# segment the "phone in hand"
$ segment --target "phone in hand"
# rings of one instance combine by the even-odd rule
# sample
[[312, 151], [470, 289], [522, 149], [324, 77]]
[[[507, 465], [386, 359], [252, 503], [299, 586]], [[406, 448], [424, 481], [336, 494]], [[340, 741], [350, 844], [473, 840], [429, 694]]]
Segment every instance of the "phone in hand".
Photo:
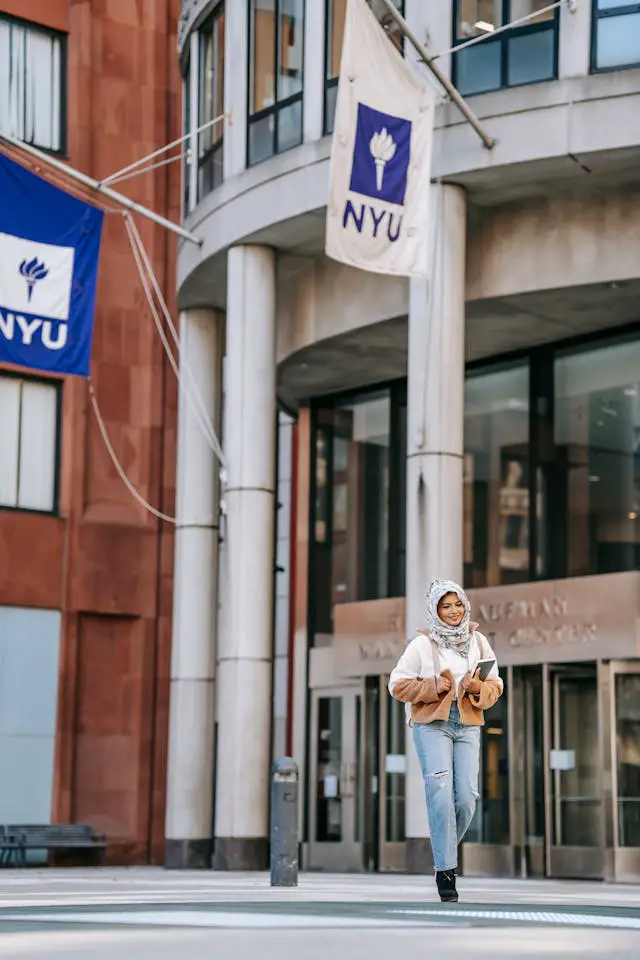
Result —
[[480, 670], [479, 679], [482, 681], [486, 680], [496, 662], [495, 657], [478, 661], [474, 675]]

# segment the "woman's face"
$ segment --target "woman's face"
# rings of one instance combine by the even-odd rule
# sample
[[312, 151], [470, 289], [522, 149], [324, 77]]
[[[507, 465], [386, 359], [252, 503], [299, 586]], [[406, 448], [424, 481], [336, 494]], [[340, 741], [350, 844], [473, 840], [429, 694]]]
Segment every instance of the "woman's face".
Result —
[[464, 605], [456, 593], [447, 593], [439, 602], [437, 610], [440, 619], [446, 624], [450, 626], [455, 626], [459, 625], [463, 618], [465, 613], [465, 609]]

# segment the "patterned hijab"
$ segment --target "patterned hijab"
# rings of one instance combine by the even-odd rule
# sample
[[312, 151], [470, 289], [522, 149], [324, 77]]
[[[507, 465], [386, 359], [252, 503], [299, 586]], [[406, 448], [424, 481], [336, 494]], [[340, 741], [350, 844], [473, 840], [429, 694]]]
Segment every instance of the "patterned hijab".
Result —
[[[465, 592], [459, 585], [452, 581], [436, 579], [429, 586], [427, 596], [427, 625], [431, 638], [441, 647], [451, 649], [464, 656], [468, 656], [470, 644], [470, 602]], [[465, 613], [459, 625], [451, 626], [443, 622], [439, 617], [437, 608], [441, 599], [450, 592], [457, 595], [464, 605]]]

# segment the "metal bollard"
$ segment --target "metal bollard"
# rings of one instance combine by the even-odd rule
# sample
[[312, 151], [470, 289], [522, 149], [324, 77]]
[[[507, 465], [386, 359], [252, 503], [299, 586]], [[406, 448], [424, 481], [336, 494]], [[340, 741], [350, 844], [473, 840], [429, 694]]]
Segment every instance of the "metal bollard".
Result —
[[284, 757], [275, 762], [272, 773], [271, 798], [270, 862], [271, 886], [284, 887], [298, 886], [298, 766], [292, 758]]

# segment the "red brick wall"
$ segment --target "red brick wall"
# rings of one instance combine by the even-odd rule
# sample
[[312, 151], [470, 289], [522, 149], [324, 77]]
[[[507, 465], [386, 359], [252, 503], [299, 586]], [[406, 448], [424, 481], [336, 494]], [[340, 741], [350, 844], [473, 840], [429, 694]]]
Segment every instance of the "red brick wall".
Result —
[[[53, 814], [54, 820], [85, 819], [109, 835], [111, 862], [161, 862], [163, 858], [173, 558], [173, 531], [147, 514], [133, 499], [111, 466], [89, 407], [86, 386], [83, 380], [67, 379], [63, 391], [61, 519], [6, 512], [0, 513], [0, 604], [52, 607], [63, 611]], [[71, 164], [97, 178], [104, 177], [179, 135], [181, 102], [176, 47], [178, 0], [0, 0], [0, 10], [68, 31], [68, 141]], [[121, 216], [105, 216], [92, 365], [97, 398], [111, 439], [129, 478], [151, 503], [170, 515], [174, 510], [177, 389], [146, 304]], [[175, 164], [122, 184], [122, 192], [177, 222], [180, 216], [180, 164]], [[137, 217], [138, 226], [175, 318], [175, 237]]]

